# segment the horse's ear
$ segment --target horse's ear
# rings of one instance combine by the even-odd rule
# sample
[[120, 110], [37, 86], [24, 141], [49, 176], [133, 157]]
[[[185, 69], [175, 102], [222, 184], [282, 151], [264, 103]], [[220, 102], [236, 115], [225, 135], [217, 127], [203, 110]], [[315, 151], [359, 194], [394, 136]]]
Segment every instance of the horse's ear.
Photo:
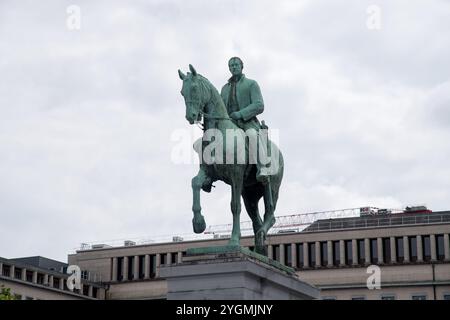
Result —
[[190, 64], [189, 63], [189, 68], [191, 72], [193, 75], [194, 76], [198, 75], [197, 74], [197, 73], [194, 67]]
[[178, 73], [181, 80], [184, 80], [186, 77], [185, 73], [184, 75], [182, 71], [178, 69]]

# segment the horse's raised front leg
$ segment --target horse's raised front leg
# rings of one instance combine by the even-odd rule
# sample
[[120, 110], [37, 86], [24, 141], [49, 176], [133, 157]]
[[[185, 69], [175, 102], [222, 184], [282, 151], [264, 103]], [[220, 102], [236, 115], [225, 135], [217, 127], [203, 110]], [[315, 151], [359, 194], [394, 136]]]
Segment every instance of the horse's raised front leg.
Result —
[[200, 196], [200, 191], [204, 183], [208, 179], [206, 174], [201, 168], [197, 175], [192, 180], [193, 200], [193, 204], [192, 208], [194, 216], [192, 221], [193, 225], [193, 229], [195, 233], [202, 233], [206, 228], [206, 224], [204, 218], [201, 213]]
[[271, 185], [270, 183], [265, 186], [264, 195], [265, 212], [264, 217], [264, 221], [262, 226], [255, 235], [255, 246], [256, 252], [261, 253], [259, 254], [267, 255], [265, 244], [266, 237], [269, 230], [275, 223], [274, 211], [275, 209]]
[[231, 209], [233, 217], [233, 226], [232, 231], [231, 238], [228, 245], [240, 245], [240, 239], [241, 235], [240, 230], [240, 221], [241, 203], [242, 185], [242, 181], [233, 181], [232, 186]]

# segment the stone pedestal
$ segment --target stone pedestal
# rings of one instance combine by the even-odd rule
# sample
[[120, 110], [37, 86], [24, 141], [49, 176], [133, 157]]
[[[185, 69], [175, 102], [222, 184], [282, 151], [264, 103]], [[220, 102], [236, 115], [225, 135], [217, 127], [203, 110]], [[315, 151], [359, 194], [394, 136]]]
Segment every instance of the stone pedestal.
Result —
[[299, 280], [294, 270], [277, 262], [238, 246], [225, 246], [223, 247], [214, 247], [193, 249], [189, 250], [181, 263], [170, 265], [161, 266], [160, 276], [167, 280], [168, 291], [167, 300], [251, 300], [297, 300], [318, 299], [320, 291], [313, 286]]

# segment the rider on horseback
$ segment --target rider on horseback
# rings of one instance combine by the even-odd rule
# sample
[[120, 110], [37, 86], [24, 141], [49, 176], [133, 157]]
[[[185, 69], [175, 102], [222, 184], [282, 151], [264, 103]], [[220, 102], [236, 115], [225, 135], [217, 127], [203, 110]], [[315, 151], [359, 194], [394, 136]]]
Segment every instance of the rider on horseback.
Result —
[[[221, 96], [227, 109], [228, 113], [238, 126], [245, 131], [249, 137], [249, 141], [258, 141], [260, 159], [266, 159], [267, 153], [267, 146], [263, 139], [260, 138], [260, 133], [261, 125], [256, 117], [264, 111], [264, 103], [258, 83], [254, 80], [249, 79], [242, 73], [243, 63], [239, 57], [233, 57], [229, 60], [228, 65], [232, 76], [224, 86], [221, 91]], [[267, 184], [269, 180], [269, 175], [266, 166], [257, 159], [257, 152], [249, 152], [250, 161], [256, 164], [257, 168], [256, 179], [263, 184]], [[256, 139], [251, 139], [251, 135], [257, 135]]]
[[[201, 113], [203, 121], [203, 137], [194, 143], [194, 148], [199, 154], [201, 160], [199, 170], [196, 176], [192, 178], [192, 188], [193, 194], [192, 211], [194, 216], [192, 220], [193, 229], [195, 233], [203, 233], [207, 227], [201, 210], [200, 195], [200, 190], [210, 191], [212, 182], [222, 181], [231, 187], [231, 200], [230, 205], [233, 218], [233, 226], [228, 246], [240, 246], [241, 232], [240, 224], [241, 204], [242, 198], [247, 212], [252, 221], [252, 225], [255, 236], [255, 253], [266, 254], [265, 239], [270, 229], [276, 222], [275, 211], [284, 170], [284, 162], [281, 152], [273, 142], [267, 142], [270, 146], [270, 166], [266, 168], [270, 175], [264, 175], [265, 171], [260, 164], [258, 177], [260, 181], [266, 177], [269, 182], [265, 185], [257, 182], [253, 174], [258, 163], [251, 159], [243, 163], [239, 160], [232, 163], [223, 163], [223, 154], [227, 159], [233, 159], [234, 149], [228, 142], [233, 141], [235, 136], [241, 144], [234, 146], [240, 148], [238, 155], [242, 155], [243, 142], [240, 138], [250, 137], [248, 131], [254, 131], [252, 142], [248, 144], [250, 150], [255, 144], [254, 140], [264, 140], [262, 134], [264, 127], [264, 122], [261, 127], [255, 116], [263, 111], [263, 103], [259, 88], [256, 82], [245, 78], [242, 74], [242, 62], [234, 58], [229, 62], [238, 62], [229, 64], [234, 78], [222, 89], [222, 97], [215, 87], [204, 77], [197, 73], [193, 66], [189, 65], [190, 72], [187, 76], [178, 69], [179, 78], [183, 81], [181, 94], [184, 98], [186, 109], [185, 119], [192, 125], [197, 122]], [[264, 218], [259, 213], [258, 204], [260, 199], [264, 199]], [[235, 121], [240, 123], [243, 128], [249, 128], [245, 132], [237, 127]], [[260, 129], [258, 134], [253, 125], [257, 125]], [[227, 143], [221, 143], [224, 136]], [[259, 163], [263, 163], [262, 159], [260, 154]], [[211, 153], [213, 161], [208, 160]], [[207, 145], [203, 149], [203, 141]], [[258, 157], [250, 153], [250, 157]], [[264, 152], [268, 150], [262, 147]]]

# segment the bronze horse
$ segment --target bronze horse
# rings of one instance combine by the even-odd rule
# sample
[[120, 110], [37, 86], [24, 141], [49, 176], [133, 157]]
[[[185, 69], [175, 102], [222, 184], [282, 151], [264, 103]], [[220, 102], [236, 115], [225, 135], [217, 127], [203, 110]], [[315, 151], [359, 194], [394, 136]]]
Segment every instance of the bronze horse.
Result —
[[[235, 161], [231, 164], [225, 163], [206, 163], [201, 161], [198, 174], [192, 179], [193, 199], [193, 228], [195, 233], [202, 233], [206, 227], [204, 218], [201, 213], [200, 198], [200, 188], [209, 193], [213, 182], [220, 180], [231, 186], [232, 193], [231, 202], [231, 209], [233, 216], [233, 226], [229, 245], [240, 245], [241, 234], [240, 229], [241, 195], [247, 211], [251, 219], [255, 238], [255, 252], [262, 254], [266, 254], [264, 241], [268, 232], [275, 222], [274, 213], [276, 206], [284, 169], [283, 158], [281, 153], [275, 144], [269, 141], [268, 145], [272, 153], [278, 153], [277, 160], [277, 171], [270, 178], [269, 184], [264, 185], [256, 180], [256, 165], [248, 162], [248, 145], [240, 150], [245, 150], [247, 162], [243, 164]], [[194, 148], [201, 155], [209, 139], [204, 137], [209, 128], [217, 130], [225, 137], [228, 129], [244, 134], [243, 130], [238, 127], [228, 115], [225, 105], [217, 89], [204, 77], [197, 73], [193, 66], [189, 64], [190, 73], [185, 74], [178, 70], [179, 76], [183, 83], [181, 93], [184, 98], [186, 107], [186, 118], [191, 125], [203, 119], [204, 134], [200, 148]], [[222, 160], [231, 152], [236, 152], [236, 146], [231, 147], [224, 142], [222, 152]], [[265, 213], [262, 221], [258, 208], [258, 201], [264, 197]]]

